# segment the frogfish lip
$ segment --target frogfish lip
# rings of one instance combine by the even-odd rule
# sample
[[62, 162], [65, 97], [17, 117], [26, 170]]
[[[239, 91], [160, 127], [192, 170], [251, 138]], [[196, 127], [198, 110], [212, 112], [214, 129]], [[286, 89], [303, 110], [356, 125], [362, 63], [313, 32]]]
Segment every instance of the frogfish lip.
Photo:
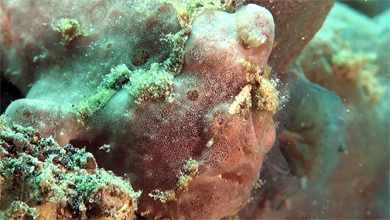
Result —
[[[199, 203], [207, 203], [214, 210], [221, 210], [217, 213], [213, 213], [212, 219], [218, 219], [228, 215], [232, 215], [240, 210], [245, 202], [247, 202], [253, 186], [259, 176], [259, 172], [254, 169], [250, 164], [244, 164], [240, 166], [229, 170], [227, 169], [214, 170], [202, 173], [189, 184], [189, 190], [186, 192], [182, 192], [177, 201], [179, 205], [194, 202], [194, 199], [199, 198]], [[223, 214], [222, 216], [218, 216], [218, 213]]]
[[255, 182], [259, 177], [259, 173], [249, 164], [244, 164], [232, 169], [225, 169], [213, 170], [209, 172], [205, 172], [191, 182], [189, 190], [193, 190], [201, 186], [202, 184], [202, 188], [205, 189], [209, 188], [213, 190], [217, 187], [217, 188], [222, 189], [229, 189], [230, 193], [239, 195], [238, 197], [244, 197], [248, 196]]

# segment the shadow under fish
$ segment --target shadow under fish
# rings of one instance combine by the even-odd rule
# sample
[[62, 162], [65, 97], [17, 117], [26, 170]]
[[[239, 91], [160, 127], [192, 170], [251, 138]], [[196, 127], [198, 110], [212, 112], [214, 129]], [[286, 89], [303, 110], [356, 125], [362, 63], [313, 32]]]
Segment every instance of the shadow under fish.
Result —
[[291, 97], [283, 109], [275, 116], [276, 121], [280, 122], [278, 130], [278, 138], [280, 142], [279, 146], [291, 169], [294, 176], [305, 179], [305, 187], [316, 187], [321, 188], [325, 185], [327, 180], [333, 173], [340, 161], [341, 152], [345, 151], [346, 147], [344, 142], [347, 131], [347, 110], [340, 98], [332, 92], [318, 85], [309, 82], [304, 76], [303, 71], [296, 63], [291, 69], [286, 85]]

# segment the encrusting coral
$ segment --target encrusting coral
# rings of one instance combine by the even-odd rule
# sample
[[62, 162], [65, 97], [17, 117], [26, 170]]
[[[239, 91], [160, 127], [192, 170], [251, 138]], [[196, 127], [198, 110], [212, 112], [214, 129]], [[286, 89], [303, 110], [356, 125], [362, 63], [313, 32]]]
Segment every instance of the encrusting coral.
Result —
[[19, 125], [14, 125], [6, 129], [4, 115], [0, 119], [0, 185], [1, 189], [0, 206], [0, 218], [15, 219], [29, 218], [38, 219], [56, 219], [60, 218], [73, 219], [134, 219], [137, 208], [137, 201], [141, 192], [134, 192], [128, 180], [117, 177], [113, 174], [97, 167], [94, 157], [83, 149], [77, 149], [70, 145], [61, 147], [52, 138], [42, 138], [40, 132], [30, 127], [26, 128]]

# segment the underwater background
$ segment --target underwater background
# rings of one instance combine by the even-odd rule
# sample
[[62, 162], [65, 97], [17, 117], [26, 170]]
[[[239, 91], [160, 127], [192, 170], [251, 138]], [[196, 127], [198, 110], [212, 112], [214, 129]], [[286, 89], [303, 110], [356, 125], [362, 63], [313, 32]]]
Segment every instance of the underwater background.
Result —
[[92, 0], [88, 1], [28, 0], [0, 0], [0, 61], [1, 83], [0, 152], [0, 219], [390, 219], [390, 0], [306, 0], [251, 0], [245, 1], [223, 0]]

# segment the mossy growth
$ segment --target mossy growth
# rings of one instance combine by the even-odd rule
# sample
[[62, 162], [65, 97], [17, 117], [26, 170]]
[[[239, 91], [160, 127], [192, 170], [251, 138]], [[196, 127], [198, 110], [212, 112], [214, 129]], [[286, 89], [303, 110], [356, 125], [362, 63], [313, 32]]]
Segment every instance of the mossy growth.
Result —
[[192, 29], [192, 24], [195, 18], [202, 14], [206, 10], [218, 9], [230, 12], [234, 12], [236, 4], [234, 0], [195, 0], [197, 1], [189, 0], [183, 0], [179, 1], [175, 0], [162, 0], [163, 3], [171, 4], [175, 9], [178, 15], [179, 23], [181, 27], [181, 30], [175, 34], [167, 34], [163, 40], [172, 41], [173, 45], [172, 51], [168, 59], [164, 63], [164, 68], [169, 71], [175, 75], [180, 74], [184, 60], [184, 49], [185, 43]]
[[188, 189], [189, 184], [192, 180], [198, 176], [198, 173], [199, 163], [195, 160], [191, 158], [190, 159], [186, 161], [182, 168], [179, 172], [178, 178], [177, 187], [179, 190], [187, 191]]
[[0, 131], [2, 131], [6, 130], [6, 122], [5, 115], [1, 115], [0, 118]]
[[214, 9], [223, 10], [229, 12], [235, 12], [236, 1], [234, 0], [179, 0], [181, 1], [173, 0], [163, 0], [163, 2], [168, 3], [173, 5], [177, 12], [180, 24], [184, 27], [191, 25], [194, 19], [201, 14], [206, 10], [210, 10]]
[[276, 88], [277, 84], [277, 80], [270, 79], [270, 75], [271, 69], [267, 66], [262, 69], [258, 66], [252, 64], [246, 60], [242, 60], [241, 62], [243, 69], [243, 71], [246, 75], [247, 84], [235, 98], [235, 100], [231, 105], [229, 111], [230, 114], [242, 114], [248, 112], [252, 106], [259, 110], [272, 112], [274, 115], [279, 108], [280, 101], [278, 91]]
[[38, 219], [38, 216], [34, 214], [36, 210], [35, 208], [30, 208], [26, 203], [19, 201], [13, 201], [7, 210], [6, 210], [2, 212], [0, 210], [0, 218], [3, 219]]
[[155, 63], [151, 65], [150, 69], [138, 69], [131, 72], [125, 64], [119, 65], [111, 69], [110, 73], [106, 75], [94, 94], [80, 102], [77, 112], [81, 122], [85, 119], [92, 116], [96, 112], [106, 105], [110, 98], [120, 89], [125, 88], [129, 91], [130, 95], [134, 97], [135, 103], [139, 104], [143, 101], [150, 100], [155, 101], [160, 100], [164, 100], [169, 102], [173, 101], [173, 96], [172, 92], [173, 88], [173, 80], [174, 76], [172, 72], [166, 70], [162, 64]]
[[188, 38], [188, 36], [187, 36], [189, 32], [188, 30], [182, 30], [177, 33], [173, 35], [174, 34], [169, 34], [165, 36], [166, 37], [160, 40], [167, 41], [171, 41], [173, 45], [173, 47], [172, 51], [169, 56], [169, 58], [165, 61], [163, 65], [165, 70], [169, 71], [175, 75], [177, 75], [181, 72], [184, 60], [184, 53], [185, 55], [184, 47], [185, 43]]
[[109, 74], [105, 75], [102, 82], [99, 86], [96, 92], [88, 98], [81, 101], [78, 107], [78, 114], [82, 120], [86, 118], [90, 117], [97, 111], [102, 108], [115, 93], [115, 92], [119, 90], [126, 84], [130, 81], [131, 72], [125, 64], [121, 64], [111, 69]]
[[257, 109], [271, 112], [275, 114], [279, 107], [279, 93], [277, 89], [276, 88], [277, 82], [276, 80], [272, 80], [265, 78], [263, 78], [259, 80], [260, 85], [255, 92], [255, 94], [253, 98], [255, 105]]
[[262, 69], [258, 66], [250, 63], [249, 61], [245, 60], [241, 60], [240, 62], [243, 68], [246, 75], [246, 78], [247, 82], [251, 84], [255, 84], [259, 82], [261, 78], [268, 78], [271, 71], [270, 67], [266, 66], [263, 71], [263, 69]]
[[78, 108], [78, 115], [81, 119], [85, 119], [92, 116], [92, 115], [103, 107], [115, 93], [116, 91], [112, 89], [104, 88], [100, 88], [97, 93], [96, 93], [92, 95], [87, 99], [85, 99], [79, 103]]
[[[218, 9], [233, 12], [235, 7], [235, 1], [229, 0], [199, 0], [195, 1], [185, 0], [181, 1], [165, 0], [161, 0], [159, 3], [171, 4], [177, 12], [181, 30], [174, 34], [168, 34], [161, 39], [163, 41], [170, 41], [173, 46], [172, 50], [168, 58], [162, 63], [153, 63], [149, 69], [138, 69], [133, 71], [129, 70], [125, 64], [118, 65], [117, 67], [112, 68], [110, 73], [106, 75], [95, 93], [79, 103], [77, 111], [81, 124], [86, 119], [105, 106], [109, 99], [119, 90], [125, 87], [134, 98], [136, 103], [139, 104], [143, 101], [150, 100], [154, 101], [161, 100], [172, 102], [174, 98], [172, 93], [173, 87], [173, 77], [177, 75], [181, 72], [183, 66], [185, 53], [184, 49], [185, 43], [191, 31], [193, 20], [205, 10], [212, 9]], [[66, 43], [80, 34], [68, 34], [71, 33], [83, 33], [78, 31], [79, 24], [75, 20], [69, 19], [61, 19], [53, 29], [61, 32]], [[159, 2], [151, 2], [147, 1], [135, 8], [139, 11], [145, 13], [146, 15], [150, 14], [150, 7]]]
[[136, 70], [131, 73], [130, 83], [126, 87], [131, 95], [135, 98], [135, 102], [139, 104], [143, 101], [147, 100], [151, 100], [155, 101], [158, 100], [162, 100], [173, 101], [173, 96], [172, 92], [173, 88], [173, 74], [165, 70], [161, 64], [154, 63], [149, 70], [139, 69]]
[[158, 200], [162, 202], [162, 203], [166, 203], [168, 201], [176, 200], [175, 195], [175, 191], [173, 190], [168, 190], [164, 191], [162, 190], [156, 189], [147, 195], [155, 200]]
[[246, 85], [236, 97], [232, 104], [230, 105], [229, 112], [231, 114], [247, 114], [252, 106], [251, 89], [251, 85]]
[[135, 218], [134, 212], [137, 208], [137, 203], [140, 193], [133, 190], [129, 182], [106, 171], [97, 167], [94, 157], [83, 149], [77, 149], [68, 144], [63, 148], [50, 138], [41, 138], [41, 134], [32, 128], [26, 128], [18, 125], [14, 125], [0, 132], [0, 189], [2, 195], [0, 199], [0, 215], [10, 220], [16, 216], [37, 216], [44, 219], [51, 219], [55, 218], [68, 219], [131, 219]]
[[199, 163], [195, 160], [191, 158], [185, 162], [185, 163], [179, 171], [178, 176], [178, 181], [175, 188], [174, 189], [166, 190], [154, 189], [151, 193], [147, 194], [152, 198], [156, 200], [158, 200], [164, 203], [168, 201], [176, 201], [176, 194], [180, 191], [186, 192], [188, 189], [189, 184], [194, 178], [198, 177], [199, 173], [198, 168], [199, 170]]
[[97, 111], [106, 105], [108, 101], [115, 93], [117, 91], [125, 87], [134, 98], [136, 103], [138, 104], [146, 100], [165, 100], [169, 102], [173, 100], [173, 96], [172, 92], [173, 88], [173, 74], [165, 69], [163, 65], [155, 63], [152, 64], [150, 69], [138, 69], [134, 71], [130, 71], [125, 64], [118, 65], [117, 67], [111, 69], [110, 73], [105, 76], [102, 83], [99, 86], [95, 94], [84, 100], [78, 105], [78, 114], [82, 120], [83, 119], [90, 117]]
[[122, 64], [110, 69], [110, 74], [104, 76], [103, 83], [102, 81], [101, 87], [104, 88], [116, 90], [118, 90], [122, 88], [122, 86], [129, 82], [131, 74], [131, 72], [125, 64]]
[[66, 46], [73, 40], [77, 37], [81, 36], [85, 34], [81, 27], [81, 26], [78, 20], [74, 19], [65, 18], [61, 18], [56, 24], [52, 26], [52, 29], [61, 33], [62, 37], [62, 42], [60, 43]]

